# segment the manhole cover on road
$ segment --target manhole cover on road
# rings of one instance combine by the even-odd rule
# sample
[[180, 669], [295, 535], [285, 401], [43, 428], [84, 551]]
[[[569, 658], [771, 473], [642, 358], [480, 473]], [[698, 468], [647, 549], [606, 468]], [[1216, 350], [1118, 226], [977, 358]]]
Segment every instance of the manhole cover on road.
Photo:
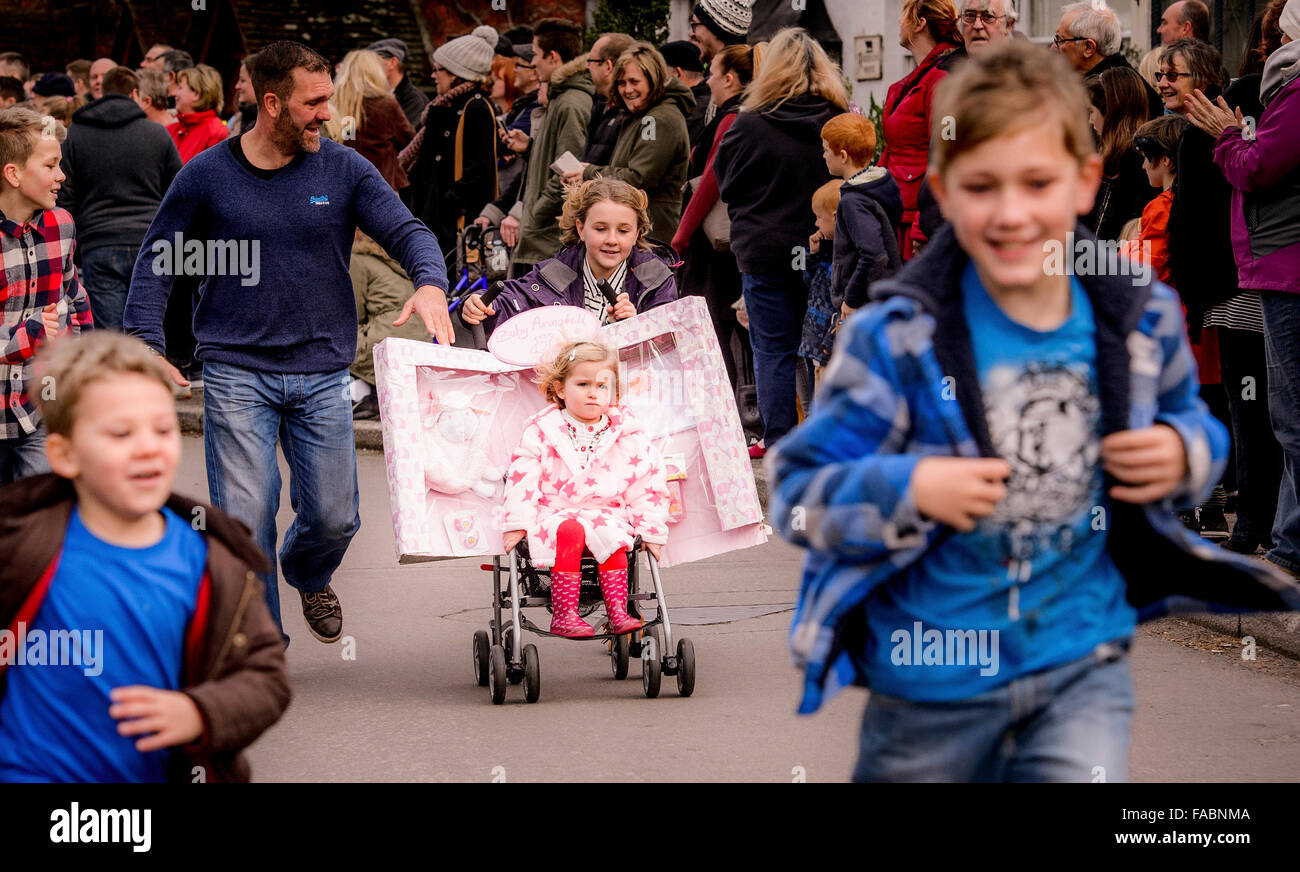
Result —
[[708, 606], [698, 607], [670, 607], [670, 618], [673, 625], [693, 626], [726, 623], [770, 615], [793, 610], [793, 604], [752, 604], [746, 605]]

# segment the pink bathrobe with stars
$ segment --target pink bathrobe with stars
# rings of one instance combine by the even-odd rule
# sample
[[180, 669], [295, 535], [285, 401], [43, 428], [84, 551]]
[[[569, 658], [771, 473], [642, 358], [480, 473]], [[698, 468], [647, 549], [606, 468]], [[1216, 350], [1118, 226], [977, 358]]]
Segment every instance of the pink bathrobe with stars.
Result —
[[506, 480], [503, 531], [526, 530], [531, 561], [541, 568], [554, 566], [557, 528], [564, 520], [575, 519], [584, 527], [588, 549], [601, 564], [617, 551], [630, 548], [637, 534], [647, 543], [666, 544], [669, 497], [663, 463], [651, 441], [626, 409], [612, 405], [607, 412], [612, 432], [584, 471], [559, 406], [550, 406], [530, 418], [512, 458]]

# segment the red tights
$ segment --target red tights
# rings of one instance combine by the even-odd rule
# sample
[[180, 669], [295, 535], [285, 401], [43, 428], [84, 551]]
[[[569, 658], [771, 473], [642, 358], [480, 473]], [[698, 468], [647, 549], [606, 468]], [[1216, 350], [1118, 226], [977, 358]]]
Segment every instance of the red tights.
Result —
[[[555, 570], [578, 572], [581, 567], [581, 559], [585, 551], [585, 530], [579, 521], [570, 519], [561, 523], [557, 529], [556, 542]], [[618, 550], [599, 566], [599, 571], [604, 572], [627, 569], [626, 551]]]

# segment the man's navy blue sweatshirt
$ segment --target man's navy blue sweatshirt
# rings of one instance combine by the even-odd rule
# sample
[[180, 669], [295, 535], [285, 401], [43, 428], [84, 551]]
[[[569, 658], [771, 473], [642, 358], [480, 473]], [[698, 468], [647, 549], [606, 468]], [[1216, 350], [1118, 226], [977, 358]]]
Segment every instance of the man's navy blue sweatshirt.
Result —
[[[432, 233], [406, 208], [370, 162], [352, 149], [324, 139], [317, 153], [302, 152], [272, 175], [237, 159], [235, 139], [197, 154], [177, 175], [156, 214], [136, 262], [124, 316], [124, 328], [164, 352], [163, 319], [177, 261], [183, 262], [185, 275], [205, 274], [193, 319], [198, 358], [267, 372], [312, 373], [346, 369], [355, 359], [357, 334], [355, 302], [348, 268], [355, 228], [359, 227], [389, 251], [418, 286], [447, 287], [443, 257]], [[196, 271], [200, 257], [174, 255], [179, 233], [182, 243], [202, 242], [204, 267]], [[206, 274], [210, 259], [219, 274]]]

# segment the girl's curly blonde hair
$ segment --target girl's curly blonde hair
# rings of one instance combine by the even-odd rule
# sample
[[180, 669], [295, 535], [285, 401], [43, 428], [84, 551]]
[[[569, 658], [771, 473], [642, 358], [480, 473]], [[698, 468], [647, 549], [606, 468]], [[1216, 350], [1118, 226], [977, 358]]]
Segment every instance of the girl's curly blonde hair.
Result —
[[561, 387], [576, 363], [590, 362], [607, 363], [614, 375], [612, 404], [617, 402], [621, 393], [618, 382], [618, 356], [616, 351], [597, 342], [589, 341], [567, 342], [560, 347], [552, 358], [536, 365], [534, 382], [539, 386], [547, 401], [563, 408], [563, 403], [556, 390]]
[[641, 190], [623, 181], [600, 176], [566, 188], [562, 212], [558, 222], [562, 235], [562, 245], [569, 246], [582, 242], [576, 226], [580, 220], [585, 224], [590, 209], [599, 202], [610, 201], [631, 208], [636, 216], [638, 232], [636, 247], [647, 250], [651, 247], [645, 240], [652, 227], [648, 212], [648, 196]]

